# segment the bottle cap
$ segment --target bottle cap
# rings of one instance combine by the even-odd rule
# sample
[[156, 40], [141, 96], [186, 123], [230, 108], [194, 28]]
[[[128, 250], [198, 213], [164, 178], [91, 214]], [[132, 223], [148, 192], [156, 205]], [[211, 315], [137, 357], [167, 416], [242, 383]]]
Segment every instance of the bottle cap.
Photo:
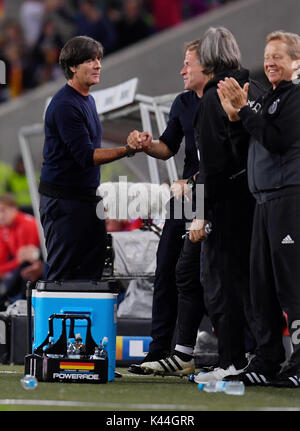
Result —
[[190, 382], [194, 383], [195, 375], [196, 374], [190, 374], [188, 377], [189, 382]]

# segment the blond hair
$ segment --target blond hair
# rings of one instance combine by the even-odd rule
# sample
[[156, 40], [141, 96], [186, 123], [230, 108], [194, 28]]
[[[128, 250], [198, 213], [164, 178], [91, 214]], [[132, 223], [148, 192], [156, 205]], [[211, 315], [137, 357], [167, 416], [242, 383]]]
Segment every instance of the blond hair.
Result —
[[275, 31], [267, 35], [266, 41], [267, 45], [270, 41], [278, 40], [286, 44], [288, 48], [288, 52], [289, 56], [293, 59], [299, 59], [300, 57], [300, 37], [297, 33], [286, 32], [282, 30], [278, 30], [280, 31]]
[[188, 52], [186, 51], [191, 51], [198, 50], [199, 42], [200, 44], [200, 39], [196, 39], [198, 40], [195, 40], [185, 43], [184, 48], [184, 53]]

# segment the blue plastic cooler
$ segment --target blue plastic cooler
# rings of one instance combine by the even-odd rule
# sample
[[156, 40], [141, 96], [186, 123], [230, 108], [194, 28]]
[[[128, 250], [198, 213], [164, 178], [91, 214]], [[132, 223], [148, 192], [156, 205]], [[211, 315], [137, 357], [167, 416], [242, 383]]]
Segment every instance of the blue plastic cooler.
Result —
[[[80, 283], [75, 283], [76, 287], [76, 291], [64, 290], [63, 282], [59, 291], [49, 291], [45, 290], [45, 282], [38, 282], [36, 288], [32, 290], [32, 304], [34, 311], [34, 331], [33, 350], [41, 345], [47, 336], [49, 329], [49, 324], [48, 319], [53, 314], [77, 314], [88, 315], [91, 320], [91, 335], [98, 346], [103, 337], [108, 337], [107, 354], [108, 352], [108, 381], [113, 381], [115, 377], [116, 355], [117, 293], [90, 291], [80, 291]], [[87, 322], [79, 319], [75, 321], [75, 334], [79, 333], [84, 341], [86, 336]], [[62, 322], [57, 319], [54, 323], [54, 342], [56, 342], [60, 336], [62, 329]], [[69, 328], [67, 324], [67, 335]]]

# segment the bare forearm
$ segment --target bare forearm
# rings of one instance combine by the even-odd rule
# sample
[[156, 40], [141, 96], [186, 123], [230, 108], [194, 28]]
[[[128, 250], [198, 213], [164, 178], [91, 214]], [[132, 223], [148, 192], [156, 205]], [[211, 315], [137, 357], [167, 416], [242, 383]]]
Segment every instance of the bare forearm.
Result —
[[125, 146], [121, 147], [111, 148], [104, 148], [96, 149], [94, 152], [94, 157], [93, 157], [95, 166], [96, 165], [100, 165], [108, 163], [125, 157], [128, 155], [127, 150]]
[[151, 145], [150, 145], [145, 149], [144, 150], [145, 153], [152, 157], [164, 160], [166, 160], [173, 156], [173, 154], [167, 145], [163, 142], [159, 140], [152, 140]]

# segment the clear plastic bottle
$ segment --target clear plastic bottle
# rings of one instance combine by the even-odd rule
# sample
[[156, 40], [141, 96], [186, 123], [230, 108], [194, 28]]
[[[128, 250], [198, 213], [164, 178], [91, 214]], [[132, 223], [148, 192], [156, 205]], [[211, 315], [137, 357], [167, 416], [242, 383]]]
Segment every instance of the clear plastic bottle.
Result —
[[81, 335], [79, 333], [77, 334], [76, 334], [75, 338], [76, 354], [83, 355], [85, 350], [85, 346], [82, 339]]
[[108, 349], [107, 348], [108, 342], [108, 337], [103, 337], [101, 344], [102, 345], [104, 350]]
[[27, 374], [20, 380], [21, 382], [21, 384], [25, 390], [31, 390], [35, 389], [38, 385], [38, 381], [35, 376], [34, 376]]
[[198, 389], [203, 390], [206, 392], [223, 392], [230, 395], [244, 395], [245, 391], [245, 387], [243, 382], [239, 381], [210, 381], [212, 382], [202, 383], [198, 384]]
[[232, 395], [244, 395], [245, 391], [245, 386], [243, 382], [241, 381], [227, 381], [225, 386], [224, 392], [227, 394]]
[[94, 350], [94, 354], [89, 358], [93, 359], [97, 359], [102, 358], [102, 359], [107, 357], [107, 351], [108, 339], [107, 337], [103, 337], [103, 338], [99, 344], [99, 346], [96, 346]]
[[95, 354], [91, 355], [91, 357], [89, 358], [94, 359], [98, 359], [100, 356], [100, 350], [98, 346], [96, 348], [95, 346], [94, 353]]
[[67, 355], [69, 358], [73, 358], [73, 359], [81, 357], [76, 346], [75, 339], [73, 338], [69, 338], [67, 344]]
[[103, 337], [103, 338], [99, 346], [100, 350], [100, 356], [105, 357], [107, 356], [107, 351], [108, 339], [107, 337]]

